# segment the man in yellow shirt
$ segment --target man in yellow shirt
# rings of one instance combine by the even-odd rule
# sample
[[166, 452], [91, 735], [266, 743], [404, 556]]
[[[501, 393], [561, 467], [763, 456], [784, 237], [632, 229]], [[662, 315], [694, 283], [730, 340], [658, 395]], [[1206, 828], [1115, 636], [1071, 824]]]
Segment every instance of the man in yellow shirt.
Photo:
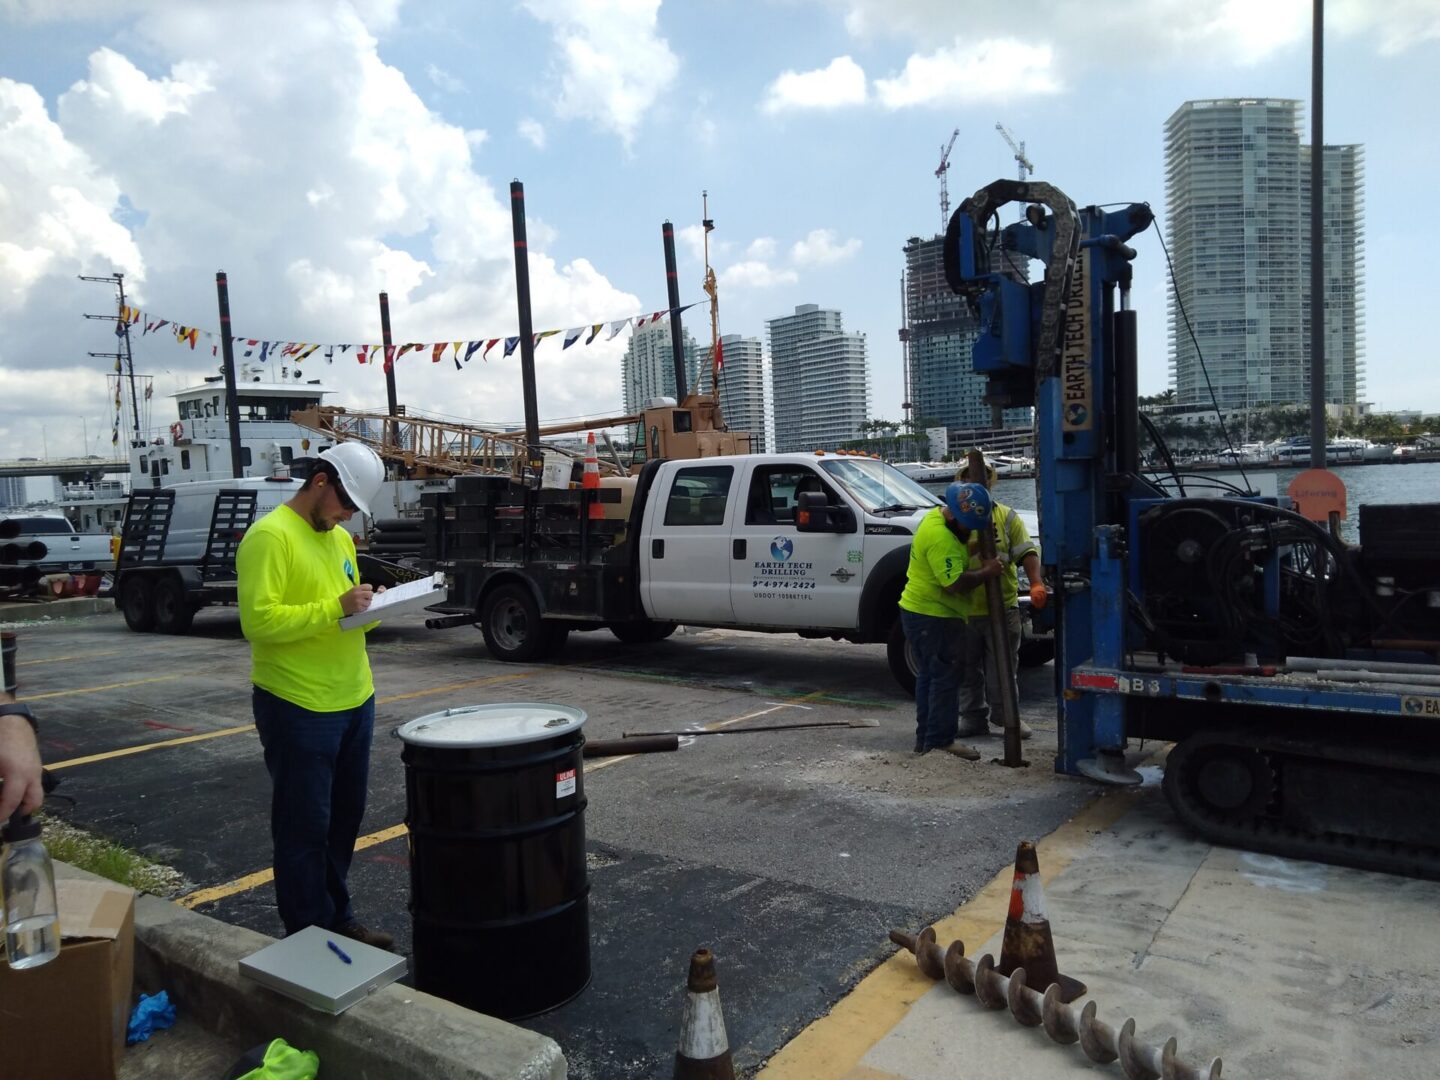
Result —
[[[1000, 714], [998, 674], [990, 652], [989, 608], [985, 588], [975, 589], [967, 598], [969, 607], [963, 641], [959, 693], [960, 735], [985, 735], [988, 725], [1003, 727], [1003, 719]], [[1038, 549], [1015, 509], [992, 499], [991, 522], [1004, 571], [1000, 579], [1007, 637], [1011, 653], [1011, 672], [1016, 676], [1015, 692], [1018, 703], [1018, 659], [1022, 633], [1018, 601], [1018, 564], [1023, 566], [1030, 585], [1031, 605], [1042, 610], [1048, 600], [1041, 574]], [[987, 461], [984, 485], [991, 491], [997, 478], [994, 468]], [[1021, 739], [1029, 739], [1033, 733], [1028, 725], [1020, 721]], [[957, 482], [970, 480], [968, 464], [957, 473]], [[972, 536], [968, 542], [972, 554], [978, 553], [978, 537]]]
[[351, 909], [346, 878], [365, 808], [374, 711], [374, 691], [363, 629], [341, 630], [340, 617], [366, 611], [372, 600], [372, 587], [360, 583], [353, 540], [339, 525], [358, 511], [367, 513], [384, 480], [384, 467], [374, 452], [360, 443], [344, 442], [324, 452], [299, 492], [249, 528], [236, 553], [241, 624], [252, 651], [253, 714], [272, 781], [271, 825], [277, 909], [288, 934], [313, 924], [381, 948], [390, 948], [392, 935], [362, 926]]
[[966, 596], [978, 586], [1001, 573], [1001, 564], [994, 558], [979, 565], [965, 547], [970, 528], [981, 527], [989, 519], [990, 499], [983, 485], [952, 483], [945, 492], [944, 504], [931, 510], [922, 519], [911, 542], [906, 584], [899, 602], [902, 625], [916, 664], [916, 736], [914, 752], [921, 755], [938, 748], [969, 760], [979, 760], [979, 751], [957, 741], [959, 660], [967, 611]]

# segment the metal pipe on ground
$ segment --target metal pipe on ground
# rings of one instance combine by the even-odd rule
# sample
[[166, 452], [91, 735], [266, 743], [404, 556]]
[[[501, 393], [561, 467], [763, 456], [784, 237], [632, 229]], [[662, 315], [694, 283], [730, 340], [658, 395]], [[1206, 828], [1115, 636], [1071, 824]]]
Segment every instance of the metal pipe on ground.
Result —
[[[990, 703], [992, 708], [999, 705], [1004, 725], [1004, 754], [1001, 763], [1008, 767], [1023, 767], [1029, 764], [1022, 757], [1018, 702], [1016, 698], [1013, 658], [1009, 642], [1002, 591], [998, 577], [986, 581], [984, 586], [987, 603], [990, 643], [988, 662], [994, 665], [1000, 701]], [[982, 559], [997, 558], [997, 549], [992, 518], [985, 529], [978, 530], [979, 549]], [[988, 475], [983, 455], [979, 450], [970, 450], [967, 461], [968, 475], [977, 483], [985, 483]]]
[[763, 725], [740, 728], [671, 731], [659, 732], [622, 732], [623, 739], [631, 740], [662, 736], [701, 736], [783, 731], [820, 728], [873, 728], [879, 726], [879, 721], [874, 719], [863, 719], [852, 721], [818, 722], [777, 725]]
[[1324, 670], [1359, 670], [1384, 673], [1398, 673], [1440, 676], [1440, 665], [1433, 664], [1389, 661], [1338, 659], [1319, 657], [1288, 657], [1286, 665], [1291, 671], [1318, 672]]
[[1202, 1067], [1180, 1061], [1173, 1036], [1160, 1048], [1135, 1039], [1136, 1020], [1128, 1018], [1118, 1031], [1096, 1017], [1097, 1006], [1093, 999], [1080, 1008], [1061, 1002], [1059, 984], [1051, 984], [1043, 994], [1026, 985], [1025, 968], [1016, 968], [1008, 978], [995, 970], [993, 958], [987, 953], [974, 962], [964, 955], [963, 943], [957, 940], [944, 950], [938, 945], [933, 928], [926, 927], [918, 936], [893, 929], [888, 939], [914, 954], [920, 972], [937, 981], [943, 980], [960, 994], [974, 994], [987, 1009], [1008, 1009], [1019, 1024], [1029, 1027], [1042, 1026], [1053, 1041], [1066, 1045], [1078, 1042], [1089, 1059], [1101, 1065], [1118, 1060], [1128, 1080], [1220, 1080], [1222, 1063], [1218, 1056]]
[[582, 756], [586, 758], [612, 757], [625, 755], [677, 751], [679, 746], [678, 735], [655, 735], [643, 737], [627, 738], [619, 740], [587, 740], [583, 747]]
[[1349, 669], [1321, 670], [1314, 673], [1320, 680], [1351, 683], [1374, 683], [1389, 686], [1406, 686], [1421, 687], [1433, 689], [1440, 686], [1440, 676], [1425, 676], [1402, 673], [1379, 672]]

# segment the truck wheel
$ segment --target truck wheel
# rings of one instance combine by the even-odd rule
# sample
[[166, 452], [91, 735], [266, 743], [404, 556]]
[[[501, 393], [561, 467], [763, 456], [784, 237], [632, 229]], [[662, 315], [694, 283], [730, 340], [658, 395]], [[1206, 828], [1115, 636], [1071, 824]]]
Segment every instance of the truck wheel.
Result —
[[488, 651], [498, 660], [506, 662], [527, 662], [541, 659], [563, 644], [567, 633], [564, 627], [558, 628], [559, 632], [545, 626], [537, 604], [529, 590], [524, 585], [508, 584], [496, 588], [484, 598], [481, 605], [480, 626]]
[[1019, 650], [1019, 663], [1022, 668], [1030, 668], [1042, 666], [1054, 659], [1056, 650], [1054, 638], [1035, 638], [1022, 641]]
[[118, 604], [128, 626], [134, 632], [148, 632], [154, 628], [154, 612], [151, 600], [152, 589], [150, 581], [145, 577], [130, 573], [123, 580], [119, 589]]
[[627, 644], [646, 644], [658, 642], [672, 635], [678, 627], [677, 623], [669, 621], [646, 621], [644, 622], [612, 624], [609, 628], [618, 639]]
[[913, 697], [916, 684], [916, 670], [913, 653], [905, 636], [898, 612], [890, 629], [887, 641], [887, 656], [892, 673], [897, 682], [905, 692]]
[[179, 635], [187, 633], [193, 623], [194, 609], [190, 606], [183, 584], [177, 576], [165, 576], [155, 583], [151, 600], [154, 628], [161, 633]]

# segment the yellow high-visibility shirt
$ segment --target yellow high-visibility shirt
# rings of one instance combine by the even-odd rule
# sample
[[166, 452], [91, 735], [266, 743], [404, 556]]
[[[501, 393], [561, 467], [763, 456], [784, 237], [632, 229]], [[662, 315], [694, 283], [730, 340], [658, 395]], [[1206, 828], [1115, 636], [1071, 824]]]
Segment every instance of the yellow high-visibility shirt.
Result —
[[965, 545], [951, 531], [940, 508], [936, 506], [923, 517], [911, 542], [906, 584], [899, 602], [900, 608], [919, 614], [950, 618], [964, 618], [970, 613], [964, 593], [948, 592], [944, 589], [966, 571], [970, 558]]
[[[1018, 567], [1027, 554], [1039, 554], [1038, 546], [1032, 541], [1020, 516], [1014, 509], [994, 501], [992, 509], [992, 521], [995, 532], [997, 552], [1004, 567], [1000, 579], [1003, 604], [1006, 609], [1018, 608]], [[988, 615], [988, 602], [983, 584], [968, 595], [969, 613], [971, 617]], [[972, 534], [969, 543], [971, 558], [979, 559], [978, 537]]]
[[284, 700], [311, 711], [330, 712], [359, 707], [374, 693], [363, 629], [342, 630], [338, 623], [343, 614], [339, 597], [360, 582], [353, 538], [341, 527], [321, 533], [287, 505], [278, 506], [249, 528], [237, 551], [238, 595], [242, 629], [252, 649], [252, 683]]

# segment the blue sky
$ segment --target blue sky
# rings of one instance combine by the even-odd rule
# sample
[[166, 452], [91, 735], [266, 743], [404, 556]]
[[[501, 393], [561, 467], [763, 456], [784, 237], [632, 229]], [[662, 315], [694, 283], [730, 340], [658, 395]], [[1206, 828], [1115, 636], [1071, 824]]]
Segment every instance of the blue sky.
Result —
[[[397, 339], [430, 343], [516, 333], [507, 183], [526, 183], [537, 329], [569, 328], [665, 307], [660, 222], [669, 217], [680, 233], [682, 298], [701, 299], [697, 238], [701, 189], [709, 190], [723, 333], [764, 336], [764, 321], [807, 301], [843, 310], [846, 327], [869, 335], [873, 416], [900, 418], [899, 287], [904, 239], [937, 231], [939, 147], [959, 128], [948, 177], [952, 201], [1015, 169], [997, 120], [1024, 140], [1037, 173], [1079, 202], [1150, 201], [1164, 220], [1163, 122], [1185, 99], [1242, 96], [1296, 97], [1309, 103], [1309, 3], [1157, 0], [960, 4], [950, 0], [759, 0], [476, 3], [362, 0], [232, 4], [118, 0], [0, 0], [0, 458], [36, 452], [42, 427], [51, 453], [80, 449], [83, 416], [94, 452], [109, 452], [106, 364], [84, 354], [113, 348], [114, 337], [79, 313], [106, 310], [106, 292], [74, 278], [123, 268], [146, 312], [215, 329], [214, 271], [228, 271], [237, 333], [310, 342], [378, 341], [375, 293], [388, 288]], [[1422, 253], [1437, 233], [1425, 210], [1440, 169], [1435, 70], [1440, 54], [1440, 0], [1332, 1], [1327, 8], [1326, 141], [1365, 144], [1367, 396], [1383, 408], [1440, 408]], [[518, 364], [493, 357], [465, 368], [401, 359], [400, 399], [419, 409], [495, 422], [521, 418]], [[621, 339], [562, 351], [554, 338], [537, 350], [543, 418], [617, 411]], [[1166, 386], [1165, 271], [1157, 242], [1141, 237], [1134, 301], [1141, 314], [1142, 392]], [[137, 367], [156, 375], [157, 397], [212, 371], [210, 355], [154, 336], [137, 341]], [[311, 357], [304, 367], [354, 405], [384, 402], [381, 370]], [[709, 319], [697, 307], [686, 324], [704, 341]], [[169, 423], [168, 403], [156, 406], [154, 425]]]

